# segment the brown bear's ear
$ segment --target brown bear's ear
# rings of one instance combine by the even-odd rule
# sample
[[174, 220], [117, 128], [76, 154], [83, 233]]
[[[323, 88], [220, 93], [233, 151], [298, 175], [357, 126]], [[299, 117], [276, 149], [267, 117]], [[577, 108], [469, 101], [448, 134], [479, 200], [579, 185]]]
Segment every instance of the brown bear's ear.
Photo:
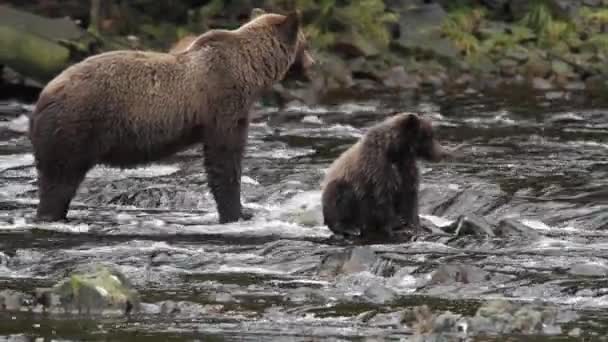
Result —
[[285, 16], [285, 18], [283, 22], [279, 24], [279, 30], [284, 36], [288, 42], [294, 42], [297, 40], [300, 27], [301, 18], [300, 11], [296, 10], [291, 12]]
[[253, 8], [250, 15], [250, 20], [252, 20], [266, 13], [267, 12], [260, 8]]

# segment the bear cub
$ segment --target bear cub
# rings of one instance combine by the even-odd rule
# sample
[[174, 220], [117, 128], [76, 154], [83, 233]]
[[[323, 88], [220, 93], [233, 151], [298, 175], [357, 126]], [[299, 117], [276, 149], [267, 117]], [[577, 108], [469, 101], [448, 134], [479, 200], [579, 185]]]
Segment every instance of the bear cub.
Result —
[[38, 177], [39, 202], [36, 215], [36, 221], [65, 221], [70, 203], [87, 172], [97, 164], [128, 168], [150, 163], [169, 156], [196, 144], [202, 144], [205, 169], [209, 187], [216, 203], [220, 223], [234, 222], [243, 217], [240, 195], [242, 161], [248, 134], [250, 108], [261, 95], [282, 79], [294, 62], [308, 68], [314, 61], [307, 51], [307, 43], [301, 29], [299, 11], [284, 15], [255, 10], [251, 20], [235, 30], [210, 30], [170, 53], [127, 50], [107, 52], [87, 58], [67, 68], [44, 87], [30, 117], [29, 138], [32, 143]]
[[368, 242], [385, 242], [407, 229], [419, 229], [418, 203], [419, 175], [416, 160], [420, 158], [430, 161], [439, 161], [450, 154], [435, 139], [431, 123], [415, 114], [399, 113], [371, 127], [364, 137], [344, 152], [330, 166], [322, 183], [322, 211], [325, 224], [333, 233]]

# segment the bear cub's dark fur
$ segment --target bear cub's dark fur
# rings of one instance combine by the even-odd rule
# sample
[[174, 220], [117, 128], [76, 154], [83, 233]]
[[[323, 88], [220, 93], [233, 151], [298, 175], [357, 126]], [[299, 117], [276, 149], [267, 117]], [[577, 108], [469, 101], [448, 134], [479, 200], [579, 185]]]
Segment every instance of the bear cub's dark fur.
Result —
[[415, 229], [419, 228], [418, 203], [419, 175], [416, 160], [420, 158], [430, 161], [439, 161], [449, 154], [435, 139], [431, 123], [415, 114], [399, 113], [370, 128], [366, 135], [342, 154], [329, 168], [322, 184], [322, 209], [325, 223], [334, 233], [367, 241], [386, 241], [394, 237], [394, 234], [407, 229]]

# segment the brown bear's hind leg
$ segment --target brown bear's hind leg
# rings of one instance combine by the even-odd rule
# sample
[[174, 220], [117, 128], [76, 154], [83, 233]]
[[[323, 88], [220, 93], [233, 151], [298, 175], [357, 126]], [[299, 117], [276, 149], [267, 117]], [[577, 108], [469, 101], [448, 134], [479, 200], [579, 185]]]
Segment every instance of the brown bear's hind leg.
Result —
[[361, 229], [365, 223], [362, 217], [361, 204], [352, 186], [346, 182], [340, 181], [331, 181], [326, 186], [322, 196], [322, 209], [324, 220], [324, 224], [335, 234], [339, 234], [348, 237], [356, 236], [361, 233]]
[[205, 132], [204, 145], [204, 162], [208, 180], [208, 185], [215, 200], [219, 216], [219, 221], [221, 224], [238, 221], [241, 218], [247, 219], [251, 218], [251, 213], [242, 213], [242, 207], [240, 198], [241, 184], [241, 172], [242, 162], [247, 136], [247, 125], [241, 125], [230, 132], [225, 134], [218, 132], [209, 131]]
[[37, 208], [36, 221], [66, 221], [66, 218], [70, 203], [85, 175], [86, 171], [78, 174], [49, 176], [38, 169], [39, 203]]

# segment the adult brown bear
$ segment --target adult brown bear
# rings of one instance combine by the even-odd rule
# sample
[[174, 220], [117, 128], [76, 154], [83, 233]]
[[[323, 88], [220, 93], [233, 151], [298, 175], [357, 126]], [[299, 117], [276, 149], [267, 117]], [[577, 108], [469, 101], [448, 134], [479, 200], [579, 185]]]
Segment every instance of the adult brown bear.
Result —
[[418, 204], [419, 174], [415, 159], [421, 158], [431, 161], [438, 161], [450, 154], [434, 139], [432, 126], [430, 122], [414, 114], [399, 113], [370, 128], [364, 137], [344, 152], [329, 168], [323, 181], [322, 208], [325, 223], [334, 233], [356, 238], [369, 242], [378, 241], [386, 242], [405, 229], [415, 229], [419, 227]]
[[87, 172], [98, 163], [125, 168], [156, 161], [198, 143], [204, 145], [204, 162], [210, 189], [216, 201], [220, 223], [233, 222], [242, 216], [240, 193], [241, 165], [248, 132], [250, 108], [263, 92], [282, 79], [295, 60], [308, 68], [312, 63], [300, 25], [300, 13], [294, 12], [287, 15], [270, 13], [259, 14], [236, 30], [211, 30], [201, 35], [184, 50], [172, 53], [129, 51], [113, 51], [90, 57], [68, 68], [46, 85], [40, 95], [30, 121], [29, 136], [33, 146], [38, 175], [39, 201], [36, 218], [41, 221], [65, 220], [71, 200]]

